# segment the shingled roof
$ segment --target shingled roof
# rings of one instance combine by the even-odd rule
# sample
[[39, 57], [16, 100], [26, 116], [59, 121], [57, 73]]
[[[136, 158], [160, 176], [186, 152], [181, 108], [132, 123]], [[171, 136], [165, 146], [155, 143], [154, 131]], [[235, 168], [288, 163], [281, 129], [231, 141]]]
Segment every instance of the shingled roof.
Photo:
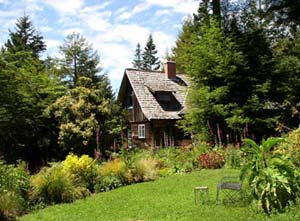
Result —
[[[157, 119], [181, 119], [181, 115], [185, 110], [185, 103], [187, 91], [188, 82], [186, 76], [182, 75], [176, 75], [176, 78], [170, 80], [164, 73], [156, 71], [144, 71], [133, 69], [126, 69], [124, 74], [118, 96], [118, 99], [121, 100], [124, 96], [126, 89], [130, 84], [134, 92], [142, 110], [144, 115], [148, 120]], [[179, 110], [173, 111], [166, 111], [160, 104], [154, 95], [158, 92], [167, 92], [172, 94], [176, 99], [181, 106]]]

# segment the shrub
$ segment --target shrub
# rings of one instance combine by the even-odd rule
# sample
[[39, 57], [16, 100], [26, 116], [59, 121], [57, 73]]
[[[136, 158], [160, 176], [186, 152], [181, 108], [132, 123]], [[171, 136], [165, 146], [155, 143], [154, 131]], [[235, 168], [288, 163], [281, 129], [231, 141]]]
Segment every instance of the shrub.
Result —
[[134, 176], [137, 182], [140, 181], [147, 181], [154, 180], [157, 178], [158, 174], [158, 170], [157, 166], [158, 162], [155, 158], [140, 158], [142, 159], [138, 159], [135, 164]]
[[122, 186], [121, 180], [117, 177], [112, 175], [106, 175], [108, 176], [101, 177], [101, 178], [97, 180], [97, 182], [95, 186], [95, 191], [98, 192], [105, 192], [119, 187]]
[[68, 173], [76, 184], [80, 186], [88, 188], [93, 193], [95, 180], [97, 176], [97, 169], [98, 169], [97, 165], [94, 160], [90, 157], [86, 155], [82, 155], [81, 157], [76, 156], [76, 155], [71, 154], [66, 157], [65, 161], [63, 161], [63, 168], [64, 172]]
[[223, 156], [221, 154], [214, 152], [216, 151], [211, 151], [213, 152], [205, 153], [201, 154], [198, 158], [201, 168], [213, 169], [222, 168], [224, 166], [225, 162]]
[[225, 148], [224, 151], [223, 156], [224, 154], [226, 165], [227, 167], [237, 169], [235, 168], [240, 168], [244, 162], [242, 158], [242, 152], [239, 147], [229, 146]]
[[62, 164], [57, 163], [52, 165], [52, 167], [48, 168], [44, 168], [37, 174], [31, 177], [31, 199], [33, 203], [39, 202], [43, 202], [47, 204], [59, 203], [68, 202], [73, 202], [75, 199], [83, 197], [87, 194], [86, 189], [81, 187], [75, 187], [75, 186], [71, 177], [63, 168]]
[[287, 137], [286, 142], [281, 144], [277, 151], [279, 153], [288, 156], [293, 162], [296, 166], [300, 167], [300, 128], [297, 129], [292, 131], [287, 135]]
[[259, 204], [267, 214], [273, 211], [280, 211], [288, 205], [290, 201], [294, 201], [298, 190], [297, 179], [299, 175], [293, 163], [285, 156], [281, 154], [277, 154], [274, 150], [278, 144], [284, 141], [282, 138], [270, 138], [264, 141], [263, 141], [261, 145], [257, 145], [252, 139], [245, 139], [246, 144], [248, 144], [248, 148], [242, 150], [252, 158], [242, 169], [242, 177], [249, 172], [248, 178], [253, 197], [258, 200]]
[[25, 164], [23, 163], [18, 164], [18, 166], [11, 165], [7, 165], [0, 161], [0, 220], [10, 219], [25, 212], [27, 208], [27, 203], [29, 187], [29, 174], [25, 168]]
[[0, 197], [0, 220], [8, 220], [13, 219], [17, 216], [21, 214], [24, 210], [20, 196], [18, 196], [15, 192], [9, 191], [5, 192], [1, 192]]
[[102, 165], [101, 165], [99, 170], [102, 177], [115, 177], [123, 183], [131, 182], [130, 181], [130, 174], [127, 169], [125, 162], [119, 158], [113, 160], [112, 161], [106, 162]]

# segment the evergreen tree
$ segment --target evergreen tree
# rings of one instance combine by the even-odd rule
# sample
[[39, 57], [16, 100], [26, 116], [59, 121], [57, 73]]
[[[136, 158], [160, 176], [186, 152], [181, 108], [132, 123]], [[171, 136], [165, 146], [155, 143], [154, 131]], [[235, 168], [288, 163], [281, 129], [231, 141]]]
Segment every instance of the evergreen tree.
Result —
[[139, 69], [139, 70], [142, 69], [142, 53], [140, 43], [137, 43], [137, 47], [135, 51], [134, 59], [132, 63], [134, 68]]
[[43, 38], [35, 29], [33, 25], [28, 16], [24, 15], [26, 16], [20, 17], [17, 21], [15, 31], [9, 31], [9, 37], [10, 37], [5, 44], [6, 49], [10, 52], [14, 53], [22, 51], [27, 51], [32, 52], [33, 56], [38, 57], [40, 53], [46, 50], [46, 46], [43, 40]]
[[91, 44], [89, 44], [85, 38], [78, 33], [73, 33], [68, 35], [65, 40], [62, 46], [59, 47], [60, 52], [64, 58], [60, 60], [60, 64], [62, 68], [62, 79], [68, 83], [72, 87], [76, 87], [78, 82], [78, 77], [83, 76], [88, 77], [92, 79], [95, 84], [103, 79], [101, 75], [95, 75], [100, 72], [101, 72], [101, 68], [99, 66], [100, 58], [97, 53], [97, 51], [94, 51]]
[[144, 49], [143, 55], [142, 68], [142, 69], [147, 70], [158, 70], [160, 67], [160, 62], [158, 57], [155, 57], [156, 53], [157, 55], [156, 44], [155, 46], [151, 33], [148, 38], [148, 40]]
[[64, 88], [57, 79], [49, 76], [42, 62], [28, 51], [21, 51], [14, 53], [7, 51], [0, 55], [0, 154], [7, 162], [14, 162], [19, 159], [26, 160], [29, 164], [30, 169], [35, 169], [54, 157], [56, 144], [53, 135], [55, 133], [52, 120], [44, 115], [44, 110], [65, 92]]

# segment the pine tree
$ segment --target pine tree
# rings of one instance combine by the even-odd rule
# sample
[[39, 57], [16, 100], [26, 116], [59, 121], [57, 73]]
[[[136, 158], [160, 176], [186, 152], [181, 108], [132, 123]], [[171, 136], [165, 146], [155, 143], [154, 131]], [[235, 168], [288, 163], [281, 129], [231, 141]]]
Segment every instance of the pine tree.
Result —
[[20, 17], [17, 21], [14, 33], [12, 30], [9, 30], [9, 37], [10, 37], [5, 44], [6, 49], [10, 52], [14, 53], [22, 51], [27, 51], [32, 52], [33, 56], [38, 57], [40, 53], [46, 50], [46, 46], [43, 40], [43, 37], [37, 32], [29, 18], [29, 16], [24, 15], [26, 16]]
[[142, 69], [142, 53], [140, 43], [137, 43], [137, 47], [135, 51], [134, 59], [132, 63], [134, 68], [138, 69]]
[[156, 53], [157, 55], [156, 44], [155, 46], [151, 33], [148, 38], [148, 40], [144, 49], [143, 55], [142, 68], [142, 69], [147, 70], [158, 70], [160, 67], [160, 63], [159, 58], [155, 57]]
[[63, 56], [63, 59], [60, 60], [60, 64], [63, 70], [62, 79], [66, 81], [71, 87], [76, 87], [78, 82], [78, 78], [81, 76], [88, 77], [92, 79], [94, 83], [101, 81], [103, 76], [99, 75], [95, 75], [103, 70], [99, 66], [100, 58], [96, 51], [93, 50], [92, 45], [88, 43], [86, 39], [78, 33], [73, 33], [68, 35], [65, 40], [62, 46], [59, 47], [60, 52]]

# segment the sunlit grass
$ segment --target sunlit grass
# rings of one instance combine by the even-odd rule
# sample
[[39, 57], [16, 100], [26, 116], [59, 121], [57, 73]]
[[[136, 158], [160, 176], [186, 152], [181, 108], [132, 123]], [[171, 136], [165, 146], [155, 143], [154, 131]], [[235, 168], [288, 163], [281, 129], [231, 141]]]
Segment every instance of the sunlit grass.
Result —
[[[217, 184], [221, 177], [227, 175], [239, 175], [237, 170], [220, 169], [222, 170], [204, 170], [187, 174], [175, 175], [152, 182], [142, 183], [120, 188], [109, 192], [97, 194], [82, 200], [79, 200], [71, 204], [64, 204], [52, 206], [43, 210], [37, 211], [21, 218], [21, 220], [48, 221], [48, 220], [75, 221], [79, 220], [86, 221], [97, 220], [101, 221], [118, 220], [136, 221], [139, 220], [184, 220], [188, 221], [193, 220], [231, 221], [256, 220], [268, 220], [265, 215], [256, 213], [249, 205], [244, 206], [234, 205], [225, 205], [221, 203], [216, 205], [215, 201]], [[194, 205], [194, 186], [209, 186], [209, 203]], [[283, 220], [282, 215], [277, 219], [274, 217], [270, 220]]]

